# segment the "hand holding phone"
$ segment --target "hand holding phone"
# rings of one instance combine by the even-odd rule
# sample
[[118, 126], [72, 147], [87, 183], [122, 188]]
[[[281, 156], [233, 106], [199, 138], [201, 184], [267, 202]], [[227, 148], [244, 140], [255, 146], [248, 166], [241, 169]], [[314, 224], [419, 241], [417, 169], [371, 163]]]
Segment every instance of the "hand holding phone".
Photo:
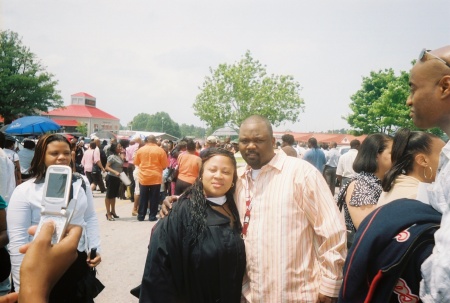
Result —
[[72, 216], [72, 212], [67, 209], [69, 202], [70, 192], [72, 181], [72, 171], [70, 167], [65, 165], [50, 165], [47, 169], [45, 178], [44, 189], [42, 204], [41, 218], [36, 232], [36, 236], [39, 233], [42, 226], [45, 222], [54, 221], [56, 227], [52, 239], [52, 244], [58, 243], [66, 232], [67, 225], [68, 225]]

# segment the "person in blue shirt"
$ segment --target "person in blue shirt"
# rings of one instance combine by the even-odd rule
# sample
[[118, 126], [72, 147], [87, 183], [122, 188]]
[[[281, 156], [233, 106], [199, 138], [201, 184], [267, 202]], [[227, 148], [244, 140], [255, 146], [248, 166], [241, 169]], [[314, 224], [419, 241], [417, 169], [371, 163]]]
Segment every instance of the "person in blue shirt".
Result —
[[314, 166], [322, 173], [324, 169], [324, 167], [326, 163], [326, 158], [324, 153], [319, 147], [317, 142], [317, 138], [311, 137], [308, 141], [308, 146], [309, 148], [306, 152], [303, 158], [303, 159], [307, 161]]

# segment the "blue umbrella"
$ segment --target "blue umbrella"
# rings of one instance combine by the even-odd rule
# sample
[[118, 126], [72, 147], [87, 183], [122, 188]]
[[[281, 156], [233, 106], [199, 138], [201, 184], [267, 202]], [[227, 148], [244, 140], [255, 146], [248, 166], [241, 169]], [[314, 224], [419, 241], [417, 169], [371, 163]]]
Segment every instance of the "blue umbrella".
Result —
[[52, 120], [41, 116], [27, 116], [18, 119], [14, 121], [6, 128], [5, 133], [10, 134], [16, 135], [25, 134], [41, 134], [46, 132], [59, 130], [62, 127]]

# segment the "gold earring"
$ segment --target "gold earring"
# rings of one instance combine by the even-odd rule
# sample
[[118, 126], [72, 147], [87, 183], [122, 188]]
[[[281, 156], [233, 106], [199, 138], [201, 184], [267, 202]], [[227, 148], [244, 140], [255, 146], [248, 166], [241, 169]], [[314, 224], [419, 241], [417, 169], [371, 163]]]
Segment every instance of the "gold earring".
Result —
[[[424, 168], [424, 172], [423, 174], [425, 179], [428, 180], [432, 180], [433, 174], [433, 170], [431, 166], [427, 166]], [[428, 167], [430, 170], [430, 177], [428, 178], [426, 173], [427, 169]]]
[[232, 183], [231, 186], [232, 188], [234, 185], [234, 183]]

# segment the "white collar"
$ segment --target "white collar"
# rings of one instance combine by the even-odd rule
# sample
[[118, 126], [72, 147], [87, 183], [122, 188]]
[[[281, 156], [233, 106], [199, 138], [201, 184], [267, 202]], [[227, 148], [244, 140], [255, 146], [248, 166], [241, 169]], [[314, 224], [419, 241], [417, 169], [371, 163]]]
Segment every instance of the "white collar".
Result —
[[226, 196], [222, 196], [218, 197], [207, 197], [206, 199], [213, 203], [218, 205], [222, 205], [227, 201]]

